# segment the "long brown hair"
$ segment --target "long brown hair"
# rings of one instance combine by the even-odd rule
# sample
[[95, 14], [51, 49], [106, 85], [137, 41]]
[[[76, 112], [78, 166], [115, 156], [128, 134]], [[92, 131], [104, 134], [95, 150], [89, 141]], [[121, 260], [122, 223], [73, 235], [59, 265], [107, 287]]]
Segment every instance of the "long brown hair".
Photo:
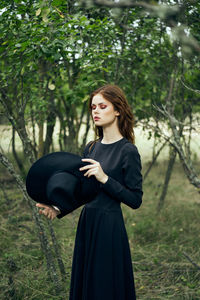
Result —
[[[134, 144], [135, 143], [134, 128], [133, 130], [134, 124], [134, 116], [131, 110], [131, 108], [123, 92], [119, 87], [115, 85], [108, 84], [99, 88], [91, 93], [88, 104], [89, 106], [89, 110], [92, 116], [92, 108], [91, 106], [93, 97], [98, 94], [101, 94], [106, 100], [110, 101], [113, 105], [115, 110], [119, 112], [118, 120], [118, 124], [119, 130], [123, 137], [127, 138], [130, 142]], [[98, 140], [103, 137], [103, 130], [101, 126], [95, 126], [95, 135], [99, 138], [96, 140]], [[94, 144], [92, 143], [91, 147]]]

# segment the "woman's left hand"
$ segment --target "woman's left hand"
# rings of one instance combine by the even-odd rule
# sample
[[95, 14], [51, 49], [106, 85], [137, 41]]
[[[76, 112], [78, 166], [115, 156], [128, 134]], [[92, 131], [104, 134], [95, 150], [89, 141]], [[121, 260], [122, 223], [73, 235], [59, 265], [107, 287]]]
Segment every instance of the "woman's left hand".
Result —
[[88, 165], [87, 165], [79, 169], [80, 171], [87, 170], [89, 170], [83, 175], [90, 177], [92, 175], [94, 175], [98, 181], [104, 184], [108, 179], [108, 177], [104, 172], [99, 162], [96, 161], [92, 159], [88, 158], [85, 158], [81, 160], [84, 162], [89, 162], [92, 164]]
[[37, 203], [36, 205], [39, 209], [40, 207], [39, 213], [45, 215], [45, 217], [46, 217], [52, 220], [56, 218], [56, 217], [60, 212], [53, 207], [52, 206], [40, 203]]

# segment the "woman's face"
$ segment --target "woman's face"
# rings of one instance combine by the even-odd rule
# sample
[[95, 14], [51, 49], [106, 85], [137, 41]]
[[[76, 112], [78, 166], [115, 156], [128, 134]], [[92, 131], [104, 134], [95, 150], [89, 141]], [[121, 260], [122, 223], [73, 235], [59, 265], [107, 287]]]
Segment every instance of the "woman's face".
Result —
[[114, 111], [114, 107], [112, 103], [104, 98], [101, 94], [96, 94], [92, 99], [91, 107], [93, 120], [96, 126], [100, 126], [105, 127], [109, 126], [116, 122], [117, 122], [117, 117], [119, 114], [120, 113], [115, 110]]

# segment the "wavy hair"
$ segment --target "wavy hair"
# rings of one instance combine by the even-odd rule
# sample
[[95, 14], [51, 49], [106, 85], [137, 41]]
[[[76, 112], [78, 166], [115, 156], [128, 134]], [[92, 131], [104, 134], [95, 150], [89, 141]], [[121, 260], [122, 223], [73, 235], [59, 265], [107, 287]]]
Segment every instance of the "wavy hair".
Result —
[[[131, 108], [123, 92], [119, 87], [115, 85], [107, 84], [97, 89], [91, 93], [88, 104], [90, 113], [92, 116], [92, 108], [91, 106], [93, 97], [98, 94], [101, 94], [106, 100], [110, 101], [113, 105], [115, 110], [119, 112], [118, 120], [118, 124], [119, 130], [123, 137], [127, 138], [130, 142], [134, 144], [135, 143], [134, 126], [134, 116], [132, 112]], [[101, 126], [95, 126], [95, 133], [98, 138], [97, 140], [98, 140], [103, 137], [103, 130]], [[92, 143], [91, 148], [93, 144], [94, 143]]]

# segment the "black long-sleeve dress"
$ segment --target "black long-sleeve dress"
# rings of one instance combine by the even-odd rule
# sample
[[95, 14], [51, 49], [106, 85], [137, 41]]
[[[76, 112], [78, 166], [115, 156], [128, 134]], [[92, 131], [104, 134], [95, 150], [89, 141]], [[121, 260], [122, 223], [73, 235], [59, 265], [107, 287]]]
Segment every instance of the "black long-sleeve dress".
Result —
[[72, 270], [70, 293], [70, 300], [136, 300], [131, 257], [129, 245], [120, 204], [121, 201], [134, 209], [138, 208], [141, 204], [142, 200], [142, 180], [140, 156], [135, 145], [131, 144], [125, 137], [118, 141], [110, 144], [104, 144], [98, 141], [89, 153], [89, 145], [85, 146], [84, 157], [92, 158], [100, 163], [103, 170], [108, 176], [107, 182], [101, 185], [100, 191], [94, 200], [84, 206], [81, 212], [77, 229], [73, 259]]

